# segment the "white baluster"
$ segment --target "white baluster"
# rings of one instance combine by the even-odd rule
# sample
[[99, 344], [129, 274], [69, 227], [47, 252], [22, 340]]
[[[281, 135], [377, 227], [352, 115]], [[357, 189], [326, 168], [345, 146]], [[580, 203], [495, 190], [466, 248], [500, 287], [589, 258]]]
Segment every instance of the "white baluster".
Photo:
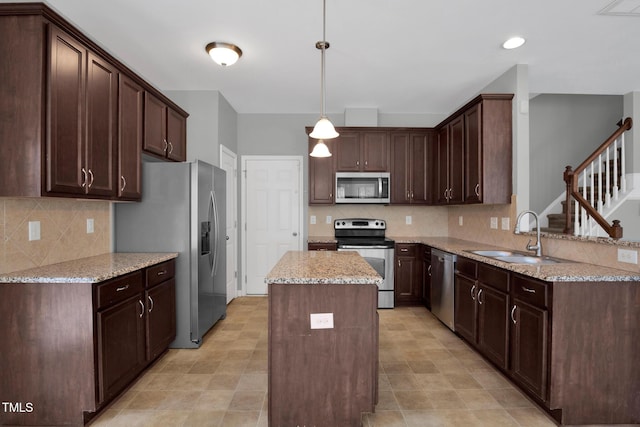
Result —
[[605, 204], [607, 208], [611, 206], [610, 188], [609, 187], [611, 182], [610, 179], [610, 158], [609, 149], [607, 149], [606, 152], [605, 174], [606, 179], [605, 184], [605, 188], [607, 189], [606, 193]]
[[625, 134], [623, 133], [620, 138], [621, 161], [621, 190], [624, 194], [627, 190], [626, 189], [626, 164], [625, 166], [626, 161], [625, 138]]
[[592, 161], [589, 167], [590, 173], [589, 172], [590, 182], [590, 190], [591, 188], [589, 202], [592, 207], [595, 207], [595, 201], [594, 203], [595, 194], [596, 186], [595, 188], [594, 177], [594, 170], [595, 172], [594, 162]]
[[581, 214], [581, 209], [579, 204], [577, 200], [574, 203], [574, 214], [575, 212], [574, 221], [574, 235], [580, 235], [579, 222], [579, 217]]
[[602, 168], [602, 157], [601, 153], [598, 157], [598, 191], [598, 195], [597, 208], [598, 212], [602, 212], [603, 208], [603, 200], [602, 202], [604, 191], [603, 185]]
[[618, 176], [618, 151], [617, 149], [618, 139], [616, 139], [613, 144], [613, 148], [614, 166], [613, 176], [614, 182], [612, 190], [613, 192], [613, 198], [614, 200], [618, 200], [619, 181]]

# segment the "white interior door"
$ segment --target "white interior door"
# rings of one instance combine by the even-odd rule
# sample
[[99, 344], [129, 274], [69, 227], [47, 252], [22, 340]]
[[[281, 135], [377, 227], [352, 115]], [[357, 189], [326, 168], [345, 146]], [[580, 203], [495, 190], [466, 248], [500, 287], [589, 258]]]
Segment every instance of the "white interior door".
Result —
[[238, 249], [237, 244], [238, 239], [237, 226], [238, 222], [237, 207], [237, 155], [226, 147], [220, 144], [220, 165], [222, 169], [226, 171], [226, 239], [226, 264], [227, 279], [226, 286], [227, 304], [237, 296], [238, 259], [237, 252]]
[[299, 250], [302, 246], [302, 175], [302, 156], [243, 156], [244, 183], [243, 188], [243, 209], [245, 224], [243, 260], [245, 275], [246, 295], [265, 295], [268, 289], [263, 279], [284, 253], [290, 250]]

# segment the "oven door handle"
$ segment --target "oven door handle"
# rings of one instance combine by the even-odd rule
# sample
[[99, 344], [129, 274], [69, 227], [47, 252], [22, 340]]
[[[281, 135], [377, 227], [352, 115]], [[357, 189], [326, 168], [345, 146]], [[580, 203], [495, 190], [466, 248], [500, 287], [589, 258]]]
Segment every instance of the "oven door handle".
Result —
[[337, 249], [393, 249], [393, 247], [381, 246], [378, 245], [374, 246], [351, 245], [341, 245], [337, 247], [339, 248]]

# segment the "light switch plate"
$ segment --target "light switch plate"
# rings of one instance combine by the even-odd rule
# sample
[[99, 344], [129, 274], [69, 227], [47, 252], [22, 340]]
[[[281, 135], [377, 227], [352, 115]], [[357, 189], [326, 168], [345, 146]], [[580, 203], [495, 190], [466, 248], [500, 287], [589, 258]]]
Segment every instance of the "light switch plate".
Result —
[[509, 230], [510, 228], [510, 218], [508, 217], [502, 217], [501, 220], [501, 226], [502, 230]]
[[406, 226], [407, 225], [411, 225], [412, 223], [412, 216], [409, 215], [405, 217]]
[[86, 224], [86, 230], [87, 234], [94, 233], [94, 219], [92, 218], [88, 218]]
[[621, 262], [633, 264], [638, 264], [638, 255], [637, 251], [634, 250], [618, 249], [618, 261]]
[[334, 327], [333, 313], [310, 313], [310, 329], [333, 329]]
[[328, 215], [326, 217], [326, 224], [332, 224], [332, 216]]
[[459, 220], [458, 223], [459, 221], [459, 226], [463, 226], [463, 217], [461, 214], [458, 219]]
[[498, 218], [496, 217], [491, 217], [490, 220], [490, 228], [493, 229], [498, 229]]
[[33, 241], [40, 240], [41, 236], [40, 223], [40, 221], [29, 221], [28, 226], [28, 233], [29, 241]]
[[311, 215], [310, 218], [310, 224], [314, 225], [315, 223], [316, 225], [316, 217], [315, 215]]

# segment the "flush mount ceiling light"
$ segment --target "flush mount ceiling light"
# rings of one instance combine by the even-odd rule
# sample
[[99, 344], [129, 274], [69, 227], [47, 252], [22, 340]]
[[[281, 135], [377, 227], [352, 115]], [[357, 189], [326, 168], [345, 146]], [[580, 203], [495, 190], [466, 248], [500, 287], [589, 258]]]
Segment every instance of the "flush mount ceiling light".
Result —
[[525, 43], [525, 39], [521, 37], [517, 36], [515, 37], [509, 38], [508, 40], [503, 43], [502, 47], [505, 49], [513, 49], [517, 48], [521, 46]]
[[207, 52], [213, 60], [215, 62], [222, 66], [229, 66], [234, 64], [242, 55], [242, 50], [237, 46], [232, 44], [221, 42], [210, 42], [205, 48]]
[[[325, 37], [326, 27], [326, 0], [323, 0], [323, 40], [316, 43], [316, 48], [321, 50], [321, 116], [310, 135], [313, 138], [321, 140], [335, 138], [339, 136], [330, 120], [325, 116], [325, 100], [326, 96], [325, 83], [325, 52], [330, 46]], [[320, 147], [320, 150], [326, 154], [322, 157], [327, 157], [331, 155], [323, 141], [319, 141], [317, 145], [321, 144], [325, 147], [326, 151]], [[315, 155], [317, 146], [316, 146], [310, 155], [316, 157]]]

